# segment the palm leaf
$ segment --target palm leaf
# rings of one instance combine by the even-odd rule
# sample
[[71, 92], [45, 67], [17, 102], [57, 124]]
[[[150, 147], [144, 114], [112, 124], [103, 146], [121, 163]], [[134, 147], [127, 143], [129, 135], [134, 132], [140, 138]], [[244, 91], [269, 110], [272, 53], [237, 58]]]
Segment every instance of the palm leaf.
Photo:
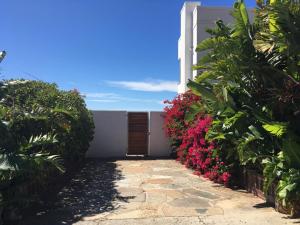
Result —
[[245, 113], [241, 111], [240, 111], [236, 113], [231, 117], [227, 118], [225, 118], [223, 125], [223, 129], [226, 130], [232, 127], [233, 126], [241, 119], [245, 116]]
[[202, 82], [206, 79], [211, 78], [215, 75], [214, 74], [212, 71], [205, 71], [203, 72], [196, 77], [195, 80], [197, 83], [201, 83]]
[[62, 160], [60, 156], [58, 155], [51, 155], [48, 153], [39, 152], [39, 153], [34, 154], [32, 158], [37, 165], [40, 166], [46, 163], [48, 163], [55, 167], [57, 169], [61, 172], [64, 173], [65, 171], [65, 169], [63, 165], [62, 164]]
[[198, 114], [204, 111], [203, 106], [200, 104], [195, 104], [191, 105], [188, 112], [186, 112], [185, 116], [185, 120], [186, 122], [190, 122], [193, 121], [197, 114]]
[[275, 123], [271, 123], [262, 125], [263, 128], [271, 134], [277, 136], [277, 137], [281, 137], [282, 135], [286, 133], [287, 129], [287, 123], [283, 123], [277, 122]]
[[291, 131], [288, 131], [286, 136], [283, 140], [283, 150], [288, 157], [290, 161], [291, 167], [300, 169], [300, 149], [299, 136], [298, 136]]
[[0, 171], [7, 170], [12, 170], [10, 171], [14, 170], [13, 171], [17, 169], [16, 164], [14, 163], [10, 160], [9, 159], [8, 155], [6, 154], [0, 154]]
[[221, 37], [215, 38], [217, 37], [211, 37], [213, 38], [209, 38], [202, 41], [197, 45], [196, 50], [198, 52], [209, 50], [214, 48], [216, 45], [225, 40], [225, 38]]
[[42, 134], [38, 136], [31, 136], [29, 140], [27, 142], [23, 143], [21, 147], [22, 151], [28, 151], [33, 148], [40, 147], [48, 146], [48, 145], [52, 144], [57, 143], [57, 138], [56, 140], [55, 135], [48, 134], [42, 135]]
[[234, 10], [232, 13], [233, 18], [234, 16], [235, 22], [235, 26], [233, 31], [231, 35], [231, 37], [237, 37], [241, 35], [243, 35], [249, 37], [248, 35], [249, 35], [250, 24], [247, 10], [245, 4], [243, 0], [239, 0], [235, 2], [234, 6]]
[[263, 187], [264, 193], [267, 193], [272, 184], [276, 177], [276, 162], [273, 162], [269, 159], [264, 159], [262, 162], [263, 165], [264, 163], [264, 168], [263, 172], [264, 178], [264, 185]]
[[202, 97], [207, 100], [216, 102], [217, 100], [217, 99], [211, 89], [208, 88], [196, 82], [189, 80], [189, 81], [187, 85], [192, 91], [195, 94]]

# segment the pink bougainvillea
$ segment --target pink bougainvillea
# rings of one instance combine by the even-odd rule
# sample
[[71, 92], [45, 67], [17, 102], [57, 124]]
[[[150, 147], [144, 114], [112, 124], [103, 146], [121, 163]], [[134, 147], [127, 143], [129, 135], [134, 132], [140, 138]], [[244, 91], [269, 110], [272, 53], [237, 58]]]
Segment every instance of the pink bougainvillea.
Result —
[[205, 136], [209, 129], [213, 121], [213, 119], [208, 115], [204, 115], [204, 113], [200, 113], [194, 117], [194, 121], [187, 122], [184, 120], [186, 114], [192, 104], [200, 102], [200, 98], [190, 92], [178, 96], [172, 101], [166, 101], [168, 105], [165, 109], [166, 114], [164, 127], [167, 135], [171, 140], [176, 150], [177, 156], [177, 160], [184, 164], [187, 167], [195, 170], [195, 174], [200, 176], [201, 175], [215, 182], [222, 183], [227, 186], [229, 183], [231, 175], [228, 171], [228, 167], [225, 162], [221, 160], [219, 150], [215, 144], [206, 140]]
[[166, 135], [171, 138], [177, 139], [181, 139], [183, 134], [187, 128], [189, 124], [185, 122], [184, 119], [186, 113], [189, 109], [189, 107], [200, 100], [200, 97], [195, 95], [191, 92], [187, 92], [183, 94], [181, 94], [176, 97], [171, 101], [167, 100], [163, 102], [168, 105], [164, 109], [165, 113], [166, 111], [165, 118], [164, 127]]

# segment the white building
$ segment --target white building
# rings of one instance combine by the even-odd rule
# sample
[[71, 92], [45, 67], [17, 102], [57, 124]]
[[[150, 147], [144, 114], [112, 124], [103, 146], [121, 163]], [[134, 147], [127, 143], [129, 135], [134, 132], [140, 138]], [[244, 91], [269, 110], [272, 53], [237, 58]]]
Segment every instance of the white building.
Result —
[[225, 24], [229, 23], [233, 20], [230, 14], [231, 8], [221, 7], [207, 7], [201, 6], [201, 2], [185, 2], [182, 8], [181, 13], [181, 34], [178, 43], [178, 56], [180, 68], [180, 82], [178, 86], [178, 93], [184, 93], [187, 89], [187, 83], [189, 79], [192, 79], [196, 76], [197, 72], [192, 70], [192, 66], [196, 64], [201, 56], [202, 55], [195, 51], [198, 43], [205, 39], [209, 37], [209, 35], [206, 31], [207, 28], [215, 28], [215, 22], [219, 19], [223, 20]]

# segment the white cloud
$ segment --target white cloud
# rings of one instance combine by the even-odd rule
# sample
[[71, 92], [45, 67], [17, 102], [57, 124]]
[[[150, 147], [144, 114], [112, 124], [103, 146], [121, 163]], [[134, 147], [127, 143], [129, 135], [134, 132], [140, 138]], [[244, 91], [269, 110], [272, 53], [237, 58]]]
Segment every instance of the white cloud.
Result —
[[119, 102], [137, 102], [150, 103], [154, 103], [161, 104], [162, 101], [157, 99], [150, 99], [136, 98], [124, 97], [115, 93], [109, 93], [98, 92], [94, 93], [83, 93], [83, 97], [84, 95], [86, 97], [86, 101], [92, 102], [107, 103], [112, 102], [110, 103]]
[[92, 102], [106, 103], [110, 103], [119, 102], [119, 100], [107, 99], [87, 99], [87, 101]]
[[114, 93], [106, 93], [98, 92], [96, 93], [84, 93], [84, 96], [88, 98], [117, 98], [120, 96]]
[[108, 84], [112, 86], [119, 87], [131, 90], [139, 91], [154, 92], [160, 92], [164, 91], [173, 92], [177, 92], [177, 85], [178, 85], [177, 81], [154, 80], [153, 80], [148, 80], [150, 81], [107, 81]]

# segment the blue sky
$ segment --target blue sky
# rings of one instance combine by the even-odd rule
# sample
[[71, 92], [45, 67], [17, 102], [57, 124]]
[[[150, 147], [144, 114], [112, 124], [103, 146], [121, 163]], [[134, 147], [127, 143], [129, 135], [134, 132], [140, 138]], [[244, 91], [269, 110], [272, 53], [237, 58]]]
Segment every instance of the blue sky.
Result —
[[[1, 64], [1, 78], [7, 79], [12, 78], [38, 79], [44, 81], [57, 83], [59, 87], [66, 90], [75, 88], [85, 95], [88, 108], [92, 109], [123, 110], [139, 111], [144, 110], [161, 110], [163, 107], [162, 100], [173, 98], [176, 94], [176, 84], [179, 79], [179, 68], [177, 58], [177, 41], [179, 37], [180, 21], [180, 10], [185, 0], [25, 0], [0, 0], [1, 16], [0, 25], [1, 29], [0, 42], [0, 50], [7, 50], [7, 56]], [[201, 5], [210, 6], [231, 6], [234, 2], [230, 0], [203, 0]], [[245, 2], [250, 6], [254, 6], [254, 0]]]

